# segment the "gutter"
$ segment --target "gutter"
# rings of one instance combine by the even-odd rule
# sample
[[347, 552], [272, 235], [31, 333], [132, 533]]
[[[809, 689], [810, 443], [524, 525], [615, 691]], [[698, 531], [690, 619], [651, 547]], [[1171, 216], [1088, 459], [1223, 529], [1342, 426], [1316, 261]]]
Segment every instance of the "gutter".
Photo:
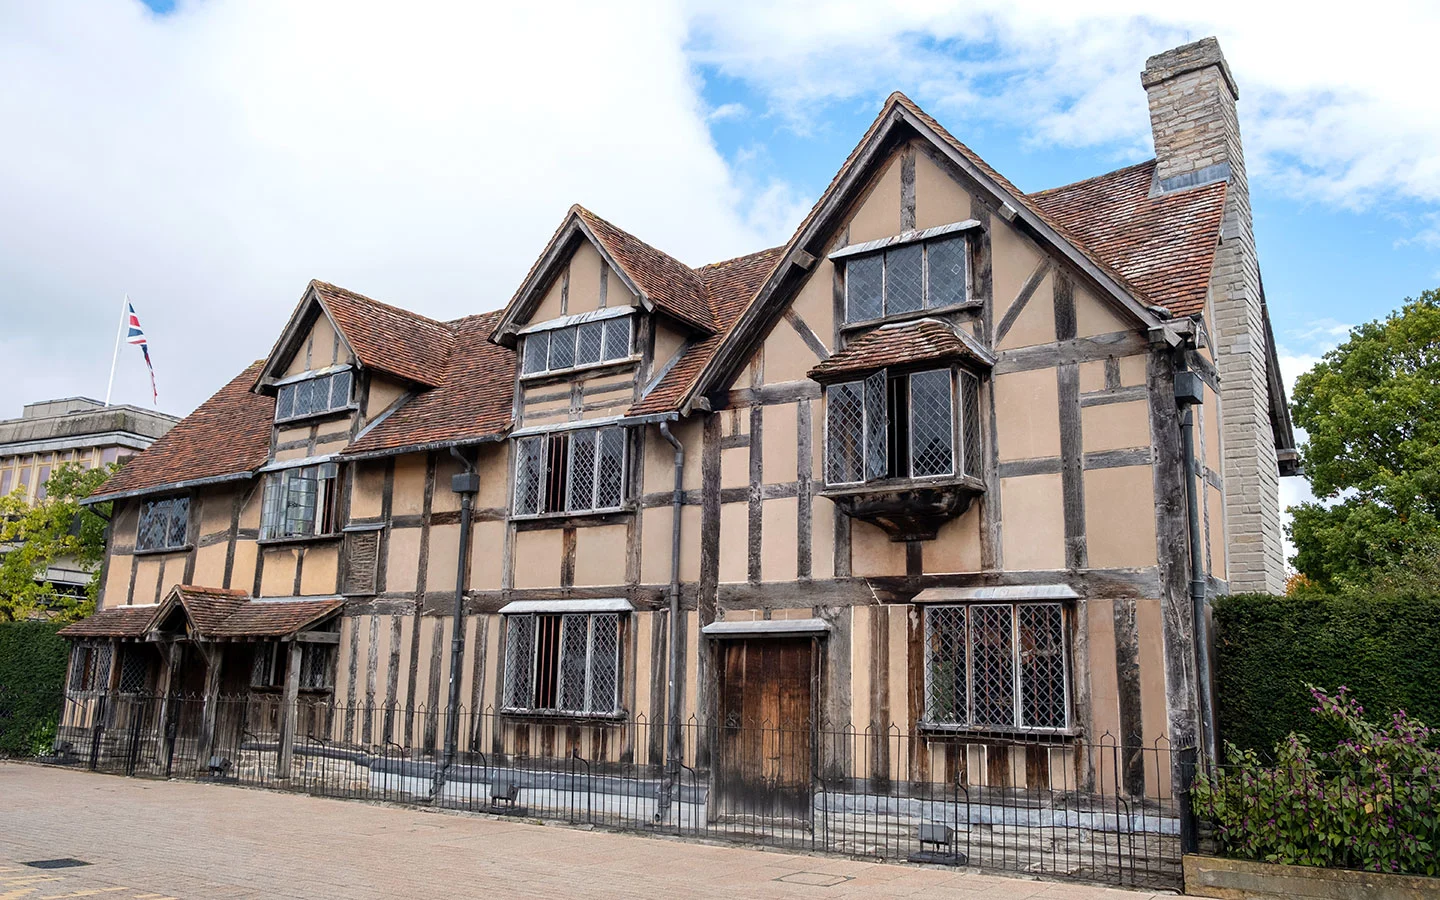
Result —
[[148, 495], [163, 493], [190, 488], [250, 479], [256, 474], [256, 470], [246, 470], [241, 472], [182, 481], [127, 491], [90, 496], [80, 501], [80, 505], [87, 506], [110, 501]]

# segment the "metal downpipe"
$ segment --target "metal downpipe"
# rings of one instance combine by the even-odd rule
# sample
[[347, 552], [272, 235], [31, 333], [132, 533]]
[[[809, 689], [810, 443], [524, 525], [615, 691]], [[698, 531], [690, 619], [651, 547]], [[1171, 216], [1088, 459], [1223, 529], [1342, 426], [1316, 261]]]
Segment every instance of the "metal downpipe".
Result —
[[1190, 558], [1190, 596], [1194, 621], [1198, 714], [1202, 754], [1201, 765], [1207, 768], [1215, 763], [1217, 748], [1211, 675], [1211, 647], [1207, 597], [1207, 580], [1201, 540], [1200, 507], [1201, 476], [1199, 459], [1196, 454], [1194, 405], [1186, 405], [1182, 412], [1182, 451], [1185, 457], [1186, 470], [1188, 528]]
[[452, 633], [444, 756], [442, 766], [437, 769], [433, 796], [438, 796], [448, 771], [454, 763], [458, 750], [459, 707], [461, 684], [461, 671], [465, 648], [463, 608], [473, 510], [472, 498], [479, 488], [479, 477], [472, 463], [453, 445], [449, 451], [462, 465], [464, 471], [452, 476], [452, 491], [461, 495], [460, 526], [455, 594], [452, 615]]
[[674, 479], [672, 505], [671, 565], [669, 591], [669, 621], [670, 625], [667, 688], [667, 708], [668, 712], [666, 766], [666, 786], [660, 801], [662, 812], [668, 809], [678, 777], [683, 748], [681, 736], [681, 700], [679, 688], [679, 674], [682, 663], [680, 650], [682, 631], [680, 624], [681, 591], [680, 570], [681, 536], [681, 523], [683, 503], [683, 472], [685, 453], [683, 445], [672, 433], [668, 422], [660, 422], [659, 432], [674, 449]]

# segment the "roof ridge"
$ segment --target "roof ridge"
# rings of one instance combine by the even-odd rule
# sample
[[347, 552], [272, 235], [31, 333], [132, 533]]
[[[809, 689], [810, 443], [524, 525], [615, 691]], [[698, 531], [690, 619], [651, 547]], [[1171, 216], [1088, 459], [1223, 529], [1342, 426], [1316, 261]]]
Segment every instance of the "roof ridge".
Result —
[[622, 227], [578, 204], [573, 204], [572, 209], [578, 212], [582, 217], [594, 220], [609, 228], [614, 230], [675, 262], [679, 265], [694, 274], [697, 270], [672, 255], [640, 237], [633, 232]]
[[763, 249], [702, 265], [696, 271], [700, 271], [734, 263], [744, 260], [749, 260], [763, 255], [769, 253], [775, 253], [782, 252], [785, 248], [785, 244]]
[[1025, 196], [1033, 198], [1073, 189], [1107, 178], [1115, 176], [1132, 170], [1156, 165], [1158, 161], [1155, 157], [1151, 159], [1121, 167], [1115, 170], [1075, 181], [1029, 193]]
[[311, 278], [311, 284], [320, 286], [329, 290], [347, 295], [357, 300], [413, 318], [418, 319], [441, 328], [448, 330], [446, 322], [432, 318], [416, 311], [378, 300], [339, 285], [316, 278]]

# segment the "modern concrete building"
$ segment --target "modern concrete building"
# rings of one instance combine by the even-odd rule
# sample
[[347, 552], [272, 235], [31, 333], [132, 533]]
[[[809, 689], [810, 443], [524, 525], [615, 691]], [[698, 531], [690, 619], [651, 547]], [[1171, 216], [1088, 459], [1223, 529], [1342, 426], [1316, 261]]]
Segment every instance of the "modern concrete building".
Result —
[[[93, 399], [73, 397], [25, 404], [20, 418], [0, 421], [0, 495], [20, 491], [27, 502], [43, 501], [51, 471], [68, 463], [88, 468], [125, 461], [147, 448], [180, 420], [175, 416], [130, 405], [107, 406]], [[90, 575], [62, 562], [48, 569], [45, 579], [62, 593], [82, 593]]]

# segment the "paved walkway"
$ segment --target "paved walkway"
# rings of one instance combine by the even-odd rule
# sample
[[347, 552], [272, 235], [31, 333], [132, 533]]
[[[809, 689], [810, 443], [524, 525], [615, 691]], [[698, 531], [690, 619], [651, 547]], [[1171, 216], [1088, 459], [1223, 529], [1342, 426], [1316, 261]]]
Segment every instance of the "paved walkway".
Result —
[[[160, 782], [14, 763], [0, 763], [0, 900], [54, 900], [84, 897], [142, 900], [258, 897], [277, 898], [486, 897], [547, 898], [810, 898], [877, 897], [1078, 900], [1145, 898], [1158, 895], [1070, 884], [1005, 878], [934, 868], [891, 865], [627, 835], [188, 782]], [[38, 870], [23, 863], [69, 857], [89, 862], [89, 866]]]

